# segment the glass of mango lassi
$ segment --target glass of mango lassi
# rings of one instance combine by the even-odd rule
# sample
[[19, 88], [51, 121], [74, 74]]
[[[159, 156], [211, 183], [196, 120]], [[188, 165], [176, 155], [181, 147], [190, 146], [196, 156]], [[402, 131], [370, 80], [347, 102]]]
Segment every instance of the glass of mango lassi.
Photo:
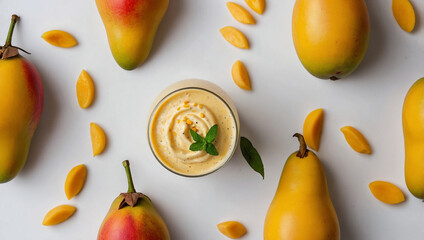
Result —
[[[235, 105], [229, 96], [218, 86], [208, 81], [191, 79], [178, 82], [173, 84], [167, 88], [157, 97], [152, 106], [151, 112], [148, 125], [148, 139], [151, 150], [158, 161], [168, 170], [179, 175], [190, 177], [197, 177], [209, 174], [217, 170], [221, 167], [231, 158], [235, 151], [239, 138], [239, 118]], [[204, 138], [213, 125], [218, 125], [218, 132], [213, 143], [219, 155], [211, 155], [204, 150], [196, 151], [190, 150], [190, 146], [195, 142], [190, 132], [190, 129], [203, 138]]]

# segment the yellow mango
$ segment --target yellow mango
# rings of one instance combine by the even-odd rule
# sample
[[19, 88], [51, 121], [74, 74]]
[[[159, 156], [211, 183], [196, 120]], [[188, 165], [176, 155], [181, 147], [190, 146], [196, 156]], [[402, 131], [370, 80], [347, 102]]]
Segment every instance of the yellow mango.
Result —
[[223, 37], [230, 43], [234, 46], [243, 49], [249, 49], [249, 44], [247, 39], [242, 32], [241, 32], [237, 29], [233, 27], [227, 26], [228, 27], [221, 28], [220, 31]]
[[424, 102], [424, 78], [421, 78], [412, 85], [407, 94], [404, 101], [402, 116], [404, 138], [405, 152], [405, 176], [406, 184], [410, 192], [417, 198], [424, 199], [424, 108], [423, 110]]
[[106, 136], [102, 128], [97, 125], [98, 124], [92, 123], [90, 125], [91, 138], [93, 153], [94, 156], [98, 155], [103, 152], [104, 149], [106, 144]]
[[239, 5], [235, 3], [231, 2], [227, 2], [227, 7], [234, 18], [241, 23], [248, 24], [254, 24], [256, 23], [254, 18], [253, 17], [246, 9]]
[[292, 32], [293, 40], [298, 57], [305, 68], [313, 75], [318, 78], [335, 80], [346, 77], [355, 70], [362, 60], [368, 47], [370, 28], [368, 12], [365, 0], [296, 0], [292, 17]]
[[76, 210], [77, 209], [73, 206], [67, 205], [59, 205], [48, 212], [44, 218], [42, 224], [46, 226], [49, 226], [58, 224], [66, 220], [73, 215]]
[[90, 75], [84, 70], [82, 70], [80, 75], [77, 81], [76, 88], [78, 102], [80, 107], [84, 109], [89, 107], [91, 104], [94, 98], [95, 92], [94, 83]]
[[[44, 93], [42, 80], [36, 68], [31, 62], [20, 55], [17, 48], [12, 46], [12, 38], [15, 26], [19, 18], [16, 14], [12, 15], [8, 34], [5, 45], [0, 47], [0, 148], [0, 184], [5, 183], [13, 179], [19, 173], [26, 163], [30, 149], [32, 139], [38, 125], [43, 109]], [[5, 197], [6, 191], [0, 190]], [[3, 219], [8, 219], [3, 213]], [[3, 16], [7, 13], [3, 12]]]
[[59, 47], [66, 48], [74, 47], [77, 43], [76, 39], [70, 34], [67, 32], [60, 30], [52, 30], [44, 33], [43, 33], [42, 37], [44, 40], [52, 45]]
[[85, 183], [87, 172], [86, 165], [82, 164], [71, 169], [71, 170], [68, 174], [65, 183], [65, 193], [66, 195], [68, 200], [77, 195], [82, 189]]
[[308, 150], [302, 135], [296, 133], [295, 136], [299, 139], [300, 145], [299, 150], [291, 154], [285, 163], [275, 195], [268, 210], [265, 220], [263, 235], [263, 240], [340, 240], [340, 228], [337, 214], [331, 200], [323, 167], [320, 160], [314, 152]]
[[356, 129], [350, 126], [346, 126], [340, 129], [344, 135], [346, 140], [353, 150], [354, 150], [359, 153], [370, 154], [372, 152], [368, 142], [364, 136]]
[[217, 226], [220, 232], [226, 236], [232, 239], [236, 239], [240, 238], [246, 234], [248, 232], [247, 231], [244, 225], [236, 221], [229, 221], [218, 224]]
[[259, 14], [263, 14], [263, 13], [265, 9], [265, 0], [245, 0], [245, 1], [251, 9], [255, 11], [255, 12]]
[[318, 151], [319, 150], [321, 134], [322, 132], [323, 120], [324, 114], [323, 109], [320, 108], [315, 110], [310, 113], [309, 113], [304, 122], [303, 129], [303, 133], [305, 141], [308, 146], [316, 151]]
[[243, 89], [247, 90], [251, 90], [251, 86], [250, 79], [249, 75], [245, 67], [241, 61], [237, 61], [233, 64], [232, 69], [232, 74], [233, 80], [237, 86], [238, 86]]
[[409, 0], [392, 0], [392, 11], [395, 18], [400, 27], [407, 32], [412, 32], [415, 26], [416, 17], [415, 16], [415, 12], [413, 7]]
[[375, 181], [371, 183], [370, 182], [369, 187], [374, 197], [383, 202], [389, 204], [397, 204], [402, 202], [405, 201], [405, 197], [403, 193], [398, 187], [391, 183], [383, 181]]

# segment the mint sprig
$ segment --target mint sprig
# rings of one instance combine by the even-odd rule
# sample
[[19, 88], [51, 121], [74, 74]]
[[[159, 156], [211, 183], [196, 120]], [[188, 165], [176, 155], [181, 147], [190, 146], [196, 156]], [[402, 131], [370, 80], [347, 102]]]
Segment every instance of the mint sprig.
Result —
[[201, 136], [191, 129], [190, 130], [190, 134], [195, 142], [191, 144], [189, 149], [192, 151], [200, 151], [204, 150], [209, 154], [215, 156], [219, 154], [217, 150], [213, 144], [213, 141], [215, 141], [218, 131], [218, 125], [216, 124], [210, 128], [207, 133], [205, 137], [206, 138], [201, 137]]
[[243, 157], [244, 157], [252, 169], [260, 174], [263, 178], [264, 180], [264, 168], [262, 160], [258, 152], [253, 146], [251, 142], [246, 138], [241, 136], [240, 141], [240, 146]]

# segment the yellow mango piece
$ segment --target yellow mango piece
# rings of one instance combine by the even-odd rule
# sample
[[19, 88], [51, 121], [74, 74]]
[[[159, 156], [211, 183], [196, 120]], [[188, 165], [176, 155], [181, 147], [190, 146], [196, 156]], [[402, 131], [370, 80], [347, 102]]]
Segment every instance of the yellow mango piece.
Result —
[[85, 183], [87, 172], [86, 165], [82, 164], [71, 169], [71, 170], [68, 174], [65, 183], [65, 193], [68, 199], [68, 200], [77, 195], [82, 189]]
[[245, 0], [245, 1], [251, 9], [255, 11], [256, 13], [261, 14], [264, 12], [265, 8], [265, 0]]
[[78, 102], [80, 107], [84, 109], [89, 107], [91, 104], [94, 98], [95, 92], [94, 83], [90, 75], [84, 70], [82, 70], [79, 77], [77, 81], [76, 88]]
[[73, 206], [67, 205], [59, 205], [48, 212], [44, 218], [42, 224], [46, 226], [49, 226], [58, 224], [66, 220], [73, 215], [76, 210], [77, 209]]
[[356, 129], [350, 126], [346, 126], [340, 129], [344, 135], [346, 139], [346, 140], [353, 150], [354, 150], [359, 153], [370, 154], [371, 154], [371, 149], [368, 142], [364, 136]]
[[74, 47], [77, 43], [76, 39], [70, 34], [64, 31], [60, 30], [52, 30], [44, 33], [43, 33], [42, 37], [44, 40], [52, 45], [59, 47], [66, 48]]
[[256, 23], [254, 18], [253, 17], [246, 9], [239, 5], [235, 3], [231, 2], [227, 2], [227, 7], [229, 10], [231, 14], [238, 22], [246, 24], [254, 24]]
[[309, 113], [304, 122], [303, 129], [303, 134], [305, 141], [308, 146], [316, 151], [320, 150], [319, 149], [323, 123], [324, 114], [323, 109], [320, 108], [315, 110], [310, 113]]
[[223, 37], [230, 43], [234, 46], [240, 48], [245, 49], [249, 49], [249, 45], [248, 41], [242, 32], [241, 32], [237, 29], [233, 27], [227, 26], [228, 27], [221, 28], [220, 31]]
[[99, 155], [104, 150], [106, 143], [106, 136], [102, 128], [100, 128], [97, 124], [93, 123], [90, 124], [91, 139], [93, 152], [93, 156]]
[[414, 28], [416, 19], [415, 14], [414, 8], [413, 7], [409, 0], [392, 0], [392, 8], [393, 14], [397, 22], [401, 28], [407, 32], [412, 32]]
[[251, 84], [249, 75], [244, 65], [241, 61], [239, 61], [239, 60], [235, 62], [232, 67], [232, 78], [236, 85], [243, 89], [247, 90], [251, 90]]
[[375, 181], [371, 183], [370, 182], [369, 187], [374, 197], [383, 202], [389, 204], [397, 204], [402, 202], [405, 201], [405, 197], [403, 193], [398, 187], [391, 183], [383, 181]]
[[229, 221], [218, 224], [217, 226], [220, 232], [226, 236], [232, 239], [236, 239], [240, 238], [246, 234], [248, 232], [247, 231], [244, 225], [236, 221]]

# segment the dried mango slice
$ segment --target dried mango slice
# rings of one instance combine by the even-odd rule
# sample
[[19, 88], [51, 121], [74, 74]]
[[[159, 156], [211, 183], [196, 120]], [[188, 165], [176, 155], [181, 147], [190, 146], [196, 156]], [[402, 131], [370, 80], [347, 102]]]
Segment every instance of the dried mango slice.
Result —
[[100, 155], [98, 154], [102, 153], [105, 147], [106, 143], [106, 136], [102, 128], [97, 125], [98, 124], [92, 123], [90, 125], [91, 139], [93, 152], [93, 156]]
[[82, 164], [77, 166], [71, 169], [71, 170], [68, 174], [65, 183], [65, 193], [68, 199], [68, 200], [77, 195], [82, 189], [85, 183], [87, 172], [86, 165]]
[[232, 74], [233, 80], [237, 86], [238, 86], [243, 89], [247, 90], [251, 90], [251, 84], [249, 75], [244, 65], [241, 61], [237, 61], [233, 64], [232, 69]]
[[344, 135], [346, 139], [346, 140], [353, 150], [354, 150], [359, 153], [370, 154], [371, 154], [371, 149], [368, 142], [364, 136], [356, 129], [350, 126], [346, 126], [340, 129]]
[[265, 0], [245, 0], [245, 1], [251, 9], [255, 11], [255, 12], [259, 14], [263, 14], [263, 13], [265, 9]]
[[59, 47], [66, 48], [74, 47], [77, 43], [76, 39], [70, 34], [67, 32], [60, 30], [53, 30], [45, 32], [41, 35], [44, 40], [52, 45]]
[[48, 226], [55, 225], [65, 221], [66, 220], [73, 215], [76, 210], [77, 209], [73, 206], [67, 205], [59, 205], [48, 212], [44, 218], [42, 223], [43, 225]]
[[77, 81], [76, 88], [77, 97], [78, 101], [80, 107], [84, 109], [89, 107], [93, 101], [95, 93], [94, 83], [90, 75], [84, 70], [82, 70], [80, 75]]
[[409, 0], [392, 0], [392, 8], [393, 14], [397, 22], [401, 28], [407, 32], [412, 32], [415, 26], [416, 17], [415, 16], [415, 12], [413, 7]]
[[310, 113], [309, 113], [304, 122], [303, 129], [303, 134], [306, 144], [311, 148], [316, 151], [318, 151], [319, 150], [321, 134], [322, 132], [324, 113], [322, 108], [314, 110]]
[[237, 29], [233, 27], [227, 26], [228, 27], [221, 28], [220, 31], [223, 37], [230, 43], [234, 46], [240, 48], [245, 49], [249, 49], [249, 44], [247, 39], [244, 34]]
[[246, 9], [239, 5], [235, 3], [231, 2], [227, 2], [227, 7], [234, 18], [241, 23], [248, 24], [254, 24], [256, 23], [254, 18], [253, 17]]
[[246, 234], [248, 232], [247, 231], [244, 225], [236, 221], [229, 221], [218, 224], [217, 226], [220, 232], [226, 236], [232, 239], [236, 239], [240, 238]]
[[383, 202], [389, 204], [397, 204], [402, 202], [405, 201], [405, 197], [402, 191], [395, 185], [391, 183], [383, 181], [375, 181], [371, 183], [370, 182], [369, 187], [374, 197]]

